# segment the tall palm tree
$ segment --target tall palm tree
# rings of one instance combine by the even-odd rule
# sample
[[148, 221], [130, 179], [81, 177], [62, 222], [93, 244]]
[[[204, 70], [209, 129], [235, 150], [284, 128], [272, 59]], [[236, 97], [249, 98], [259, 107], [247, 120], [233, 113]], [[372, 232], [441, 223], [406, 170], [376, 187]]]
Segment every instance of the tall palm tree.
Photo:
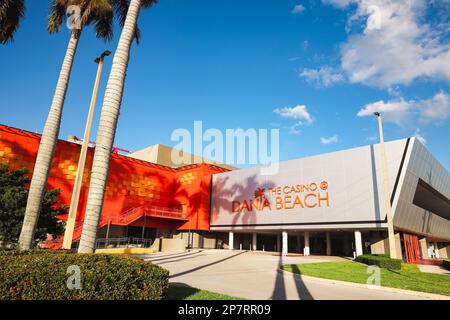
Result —
[[24, 250], [30, 249], [33, 243], [34, 234], [40, 211], [42, 199], [46, 185], [57, 140], [59, 132], [63, 107], [68, 85], [74, 57], [82, 30], [89, 25], [93, 25], [97, 37], [106, 40], [111, 40], [113, 36], [113, 21], [114, 13], [123, 26], [123, 17], [126, 13], [128, 9], [128, 0], [52, 0], [51, 3], [47, 29], [51, 34], [59, 31], [63, 23], [68, 19], [67, 12], [70, 6], [75, 5], [80, 8], [80, 16], [78, 19], [80, 29], [72, 29], [53, 99], [45, 126], [42, 135], [33, 173], [31, 182], [24, 220], [19, 240], [19, 247]]
[[148, 8], [158, 1], [154, 0], [131, 0], [119, 41], [113, 60], [112, 66], [105, 93], [97, 135], [96, 146], [91, 173], [90, 184], [83, 229], [78, 251], [80, 253], [90, 253], [94, 252], [98, 225], [101, 215], [110, 162], [111, 152], [113, 145], [116, 129], [117, 122], [120, 111], [126, 73], [128, 65], [130, 50], [133, 39], [135, 33], [138, 16], [141, 8]]
[[24, 0], [0, 0], [0, 43], [5, 44], [13, 40], [14, 35], [18, 28], [23, 17], [25, 13], [25, 5]]

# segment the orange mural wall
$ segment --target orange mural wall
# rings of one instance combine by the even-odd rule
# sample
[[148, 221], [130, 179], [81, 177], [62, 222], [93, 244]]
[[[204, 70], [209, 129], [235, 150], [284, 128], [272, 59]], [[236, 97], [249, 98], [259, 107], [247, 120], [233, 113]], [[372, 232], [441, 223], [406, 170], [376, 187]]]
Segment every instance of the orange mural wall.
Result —
[[[100, 226], [107, 224], [111, 220], [118, 222], [117, 218], [135, 208], [152, 206], [170, 208], [181, 208], [186, 216], [186, 220], [180, 221], [155, 217], [141, 217], [126, 224], [132, 226], [141, 226], [145, 225], [150, 228], [161, 228], [185, 230], [209, 230], [211, 175], [228, 170], [206, 164], [192, 165], [176, 169], [134, 159], [127, 156], [112, 154], [111, 162]], [[40, 135], [11, 127], [0, 125], [0, 164], [8, 164], [12, 169], [29, 168], [31, 177], [39, 145]], [[48, 182], [48, 189], [61, 189], [60, 201], [69, 207], [81, 146], [75, 143], [59, 140], [56, 147]], [[90, 179], [90, 172], [95, 148], [89, 148], [77, 215], [77, 221], [81, 222], [84, 218]]]

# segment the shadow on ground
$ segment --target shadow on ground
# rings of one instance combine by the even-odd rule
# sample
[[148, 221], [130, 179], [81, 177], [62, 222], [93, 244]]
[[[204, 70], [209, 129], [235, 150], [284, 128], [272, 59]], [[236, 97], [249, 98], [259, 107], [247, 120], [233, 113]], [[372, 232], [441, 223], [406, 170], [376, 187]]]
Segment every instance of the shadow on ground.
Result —
[[[276, 269], [277, 274], [274, 288], [271, 299], [274, 300], [287, 300], [286, 290], [285, 285], [284, 277], [286, 273], [282, 269], [283, 265], [282, 256], [280, 256], [277, 271]], [[299, 269], [298, 269], [297, 265], [293, 265], [293, 268], [296, 268], [292, 274], [295, 284], [299, 299], [302, 300], [315, 300], [311, 294], [301, 278], [301, 274]], [[298, 276], [295, 275], [297, 272]]]
[[201, 289], [194, 288], [183, 283], [170, 283], [169, 286], [166, 297], [166, 300], [186, 300], [190, 297], [194, 296], [201, 291], [199, 290]]
[[205, 290], [198, 289], [190, 286], [184, 283], [170, 283], [166, 296], [166, 300], [245, 300], [238, 297], [229, 296], [224, 294], [212, 292]]

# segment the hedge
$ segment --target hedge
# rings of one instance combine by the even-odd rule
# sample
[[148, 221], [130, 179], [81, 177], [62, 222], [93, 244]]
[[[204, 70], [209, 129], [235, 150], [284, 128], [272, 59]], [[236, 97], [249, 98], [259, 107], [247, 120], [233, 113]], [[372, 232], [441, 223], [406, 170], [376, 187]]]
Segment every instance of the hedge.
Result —
[[443, 267], [448, 270], [450, 270], [450, 260], [444, 260], [442, 266]]
[[[135, 300], [159, 300], [164, 299], [167, 291], [169, 274], [167, 270], [135, 257], [88, 254], [77, 254], [69, 252], [50, 250], [15, 251], [11, 250], [0, 250], [0, 300]], [[67, 283], [73, 273], [68, 273], [69, 266], [78, 266], [81, 273], [81, 288], [69, 290]]]
[[356, 258], [355, 261], [363, 263], [369, 265], [375, 265], [384, 268], [392, 270], [401, 270], [401, 268], [402, 260], [398, 259], [392, 259], [385, 255], [361, 255]]

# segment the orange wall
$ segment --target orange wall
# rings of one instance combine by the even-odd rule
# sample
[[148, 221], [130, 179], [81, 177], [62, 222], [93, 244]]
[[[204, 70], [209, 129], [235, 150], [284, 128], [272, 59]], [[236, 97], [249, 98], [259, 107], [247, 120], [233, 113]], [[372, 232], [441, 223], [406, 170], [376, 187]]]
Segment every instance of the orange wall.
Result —
[[[203, 230], [209, 230], [210, 196], [211, 175], [226, 170], [205, 164], [188, 166], [178, 169], [169, 168], [119, 155], [112, 155], [102, 214], [103, 217], [122, 214], [129, 209], [143, 205], [151, 205], [167, 207], [178, 205], [185, 205], [189, 218], [188, 222], [179, 222], [147, 217], [147, 227], [160, 228]], [[29, 169], [31, 174], [39, 145], [40, 135], [9, 127], [0, 125], [0, 164], [9, 164], [11, 168], [16, 169], [25, 167]], [[81, 147], [75, 143], [59, 140], [55, 152], [48, 182], [48, 189], [61, 188], [60, 201], [69, 207]], [[77, 215], [77, 220], [83, 220], [86, 205], [94, 148], [89, 148]], [[142, 226], [144, 220], [138, 220], [131, 225], [135, 226]]]

